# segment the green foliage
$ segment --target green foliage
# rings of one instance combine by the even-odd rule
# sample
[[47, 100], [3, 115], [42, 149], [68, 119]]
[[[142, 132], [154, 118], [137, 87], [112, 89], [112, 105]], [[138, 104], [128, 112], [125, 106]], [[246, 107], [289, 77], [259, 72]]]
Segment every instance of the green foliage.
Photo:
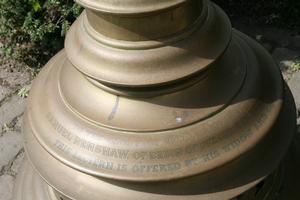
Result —
[[293, 61], [291, 65], [291, 69], [294, 71], [296, 71], [300, 70], [300, 59], [296, 59], [298, 60]]
[[60, 49], [62, 48], [64, 37], [71, 24], [82, 11], [81, 7], [76, 4], [71, 0], [0, 0], [0, 37], [5, 45], [3, 49], [6, 54], [22, 60], [27, 61], [29, 65], [36, 65], [38, 66], [42, 64], [51, 56]]
[[250, 21], [253, 21], [265, 24], [270, 24], [300, 31], [300, 0], [216, 0], [214, 1], [227, 11], [232, 18], [239, 18], [241, 17]]
[[27, 98], [29, 94], [30, 89], [26, 87], [21, 88], [18, 92], [18, 96], [20, 96], [22, 98]]
[[[30, 66], [41, 66], [55, 53], [63, 47], [64, 36], [72, 23], [81, 12], [81, 7], [74, 3], [73, 0], [0, 0], [0, 42], [5, 44], [2, 48], [6, 55], [25, 61]], [[218, 4], [233, 18], [242, 18], [257, 22], [276, 25], [296, 30], [300, 30], [300, 0], [213, 0]]]

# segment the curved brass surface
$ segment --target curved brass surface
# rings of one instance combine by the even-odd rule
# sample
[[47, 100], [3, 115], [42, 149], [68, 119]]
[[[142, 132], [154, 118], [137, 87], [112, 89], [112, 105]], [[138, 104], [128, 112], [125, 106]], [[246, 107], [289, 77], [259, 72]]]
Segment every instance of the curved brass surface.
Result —
[[173, 7], [177, 7], [183, 4], [185, 4], [194, 0], [137, 0], [122, 0], [122, 2], [119, 0], [74, 0], [78, 3], [87, 8], [94, 10], [100, 11], [104, 13], [108, 13], [126, 15], [142, 14], [155, 12], [168, 9], [172, 9]]
[[151, 15], [146, 15], [131, 17], [133, 16], [125, 16], [113, 15], [105, 13], [89, 10], [87, 10], [87, 16], [88, 20], [95, 31], [107, 37], [120, 40], [135, 41], [142, 41], [153, 40], [173, 35], [188, 28], [190, 28], [201, 15], [201, 13], [205, 13], [207, 8], [207, 1], [205, 1], [204, 7], [202, 1], [197, 0], [193, 0], [173, 9], [162, 12], [158, 12]]
[[16, 200], [54, 200], [52, 195], [48, 193], [48, 189], [49, 187], [41, 178], [34, 170], [32, 166], [28, 163], [27, 159], [25, 157], [25, 160], [21, 167], [15, 186], [13, 194], [13, 199]]
[[[204, 1], [199, 8], [192, 6], [197, 1], [142, 1], [124, 0], [122, 7], [127, 11], [126, 16], [118, 7], [117, 1], [82, 1], [81, 3], [89, 8], [73, 25], [66, 39], [66, 48], [54, 57], [41, 72], [32, 86], [24, 119], [24, 129], [25, 146], [29, 161], [36, 171], [26, 163], [25, 168], [30, 174], [22, 174], [17, 199], [23, 198], [25, 176], [29, 176], [28, 181], [36, 180], [31, 191], [41, 196], [39, 200], [56, 200], [60, 199], [89, 200], [103, 199], [108, 200], [162, 200], [224, 200], [236, 197], [252, 188], [275, 171], [288, 149], [295, 131], [296, 122], [294, 101], [282, 78], [279, 70], [269, 54], [253, 40], [238, 31], [232, 30], [227, 16], [216, 6], [209, 1]], [[174, 14], [174, 21], [179, 16], [187, 16], [182, 22], [169, 24], [168, 31], [159, 28], [158, 21], [153, 19], [163, 17], [162, 24], [168, 23], [170, 13]], [[142, 21], [150, 23], [148, 28], [137, 24]], [[142, 5], [135, 13], [130, 7]], [[23, 200], [35, 200], [33, 196], [25, 196]], [[108, 6], [113, 6], [114, 13], [109, 12]], [[103, 26], [104, 30], [98, 29]]]
[[[64, 59], [64, 53], [59, 54], [46, 68], [47, 72], [42, 73], [37, 82], [32, 88], [26, 115], [31, 128], [25, 132], [32, 131], [42, 146], [55, 157], [65, 163], [78, 169], [94, 175], [117, 179], [136, 181], [153, 181], [174, 179], [199, 174], [231, 161], [255, 146], [263, 138], [275, 124], [282, 106], [282, 82], [279, 71], [263, 50], [241, 34], [236, 33], [237, 38], [242, 37], [253, 48], [258, 48], [255, 56], [249, 49], [244, 63], [248, 63], [248, 73], [242, 87], [238, 84], [234, 85], [241, 76], [239, 71], [242, 67], [231, 65], [236, 69], [230, 69], [228, 75], [224, 72], [214, 78], [213, 72], [204, 80], [194, 86], [169, 94], [147, 99], [137, 99], [117, 96], [104, 91], [93, 85], [88, 81]], [[120, 171], [115, 167], [121, 165], [126, 165], [128, 171]], [[238, 151], [230, 148], [237, 140], [239, 142]], [[144, 169], [143, 166], [151, 166], [156, 168]], [[234, 79], [231, 75], [236, 73], [238, 79]], [[225, 86], [222, 93], [217, 89]], [[216, 71], [221, 71], [221, 67], [215, 67]], [[266, 90], [275, 91], [272, 93], [265, 93]], [[246, 42], [240, 39], [240, 45]], [[212, 155], [214, 159], [205, 159]], [[217, 88], [206, 88], [213, 85]], [[248, 50], [245, 43], [244, 50]], [[266, 77], [270, 83], [265, 82]], [[163, 170], [158, 170], [161, 165]], [[256, 57], [258, 63], [254, 62]], [[229, 96], [225, 98], [228, 92]]]
[[[186, 35], [182, 38], [181, 34], [175, 35], [170, 39], [159, 41], [133, 42], [128, 42], [121, 40], [106, 39], [106, 37], [97, 32], [92, 30], [86, 17], [86, 13], [83, 14], [71, 29], [66, 38], [66, 50], [68, 58], [73, 65], [85, 74], [92, 78], [102, 82], [121, 86], [134, 87], [138, 87], [169, 84], [188, 77], [206, 69], [222, 55], [224, 51], [228, 46], [231, 39], [231, 30], [230, 23], [226, 15], [218, 8], [208, 3], [208, 16], [204, 23], [197, 24], [195, 31], [190, 34]], [[154, 47], [159, 44], [163, 46]], [[106, 45], [112, 43], [111, 45]]]

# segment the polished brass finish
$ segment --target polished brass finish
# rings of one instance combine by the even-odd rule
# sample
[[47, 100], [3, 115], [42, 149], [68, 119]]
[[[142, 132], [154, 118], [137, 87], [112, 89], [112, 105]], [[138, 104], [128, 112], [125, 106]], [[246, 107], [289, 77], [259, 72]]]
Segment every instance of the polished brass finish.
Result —
[[56, 55], [44, 68], [32, 87], [25, 116], [23, 129], [28, 160], [25, 163], [16, 188], [15, 200], [120, 200], [225, 200], [234, 198], [241, 199], [271, 199], [270, 192], [279, 189], [275, 186], [282, 180], [276, 171], [283, 158], [289, 147], [295, 131], [295, 108], [293, 99], [288, 88], [284, 84], [279, 70], [269, 54], [253, 40], [236, 30], [232, 30], [229, 20], [222, 10], [208, 0], [77, 0], [87, 8], [71, 28], [66, 38], [65, 49]]
[[179, 7], [163, 12], [156, 13], [150, 14], [143, 16], [119, 16], [98, 12], [91, 10], [87, 10], [87, 17], [90, 25], [99, 33], [104, 36], [111, 38], [120, 40], [135, 41], [144, 41], [158, 39], [165, 37], [169, 37], [188, 28], [195, 25], [197, 21], [201, 20], [200, 13], [206, 14], [206, 7], [203, 7], [202, 2], [197, 0], [192, 0]]

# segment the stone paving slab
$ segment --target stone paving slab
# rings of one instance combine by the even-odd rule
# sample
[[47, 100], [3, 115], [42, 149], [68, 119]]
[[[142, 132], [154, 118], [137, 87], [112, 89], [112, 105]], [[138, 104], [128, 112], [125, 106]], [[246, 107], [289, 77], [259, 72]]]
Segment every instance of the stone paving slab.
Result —
[[16, 177], [16, 176], [18, 173], [20, 169], [20, 167], [21, 167], [25, 156], [25, 152], [23, 148], [19, 151], [19, 152], [17, 156], [16, 156], [11, 164], [9, 171], [9, 174], [15, 177]]
[[8, 126], [10, 122], [11, 122], [18, 117], [25, 111], [26, 103], [26, 99], [24, 99], [16, 95], [14, 95], [6, 102], [0, 107], [0, 126], [3, 129], [4, 126]]
[[14, 183], [14, 177], [9, 175], [2, 175], [4, 176], [0, 176], [0, 200], [10, 200], [12, 198]]
[[23, 64], [23, 67], [21, 64], [15, 63], [10, 63], [10, 62], [5, 60], [0, 67], [0, 85], [10, 88], [14, 89], [18, 88], [27, 84], [31, 79], [32, 78], [30, 73], [23, 69], [21, 68], [25, 68]]
[[295, 99], [296, 104], [297, 108], [300, 108], [300, 71], [296, 72], [288, 83], [290, 87], [292, 92]]
[[0, 86], [0, 102], [2, 102], [12, 91], [12, 90], [8, 88], [1, 85]]
[[0, 169], [1, 169], [7, 165], [15, 158], [22, 148], [23, 147], [22, 142], [22, 136], [20, 133], [16, 132], [9, 132], [0, 137]]
[[21, 118], [26, 106], [26, 99], [22, 98], [17, 95], [18, 91], [23, 87], [27, 85], [31, 82], [32, 76], [21, 64], [7, 59], [0, 55], [0, 200], [11, 200], [14, 182], [25, 153], [23, 149], [23, 138], [21, 134]]

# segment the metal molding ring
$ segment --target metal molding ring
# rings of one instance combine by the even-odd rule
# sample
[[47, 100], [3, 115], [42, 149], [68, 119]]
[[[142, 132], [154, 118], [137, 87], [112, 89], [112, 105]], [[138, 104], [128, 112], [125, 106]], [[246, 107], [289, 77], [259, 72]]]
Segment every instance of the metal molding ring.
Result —
[[164, 10], [179, 6], [184, 3], [188, 2], [190, 0], [144, 0], [140, 1], [132, 0], [122, 0], [120, 4], [120, 0], [103, 0], [99, 1], [85, 0], [76, 0], [76, 2], [85, 7], [90, 9], [95, 10], [106, 13], [124, 15], [133, 15], [142, 14], [160, 11], [160, 10]]
[[[193, 33], [190, 37], [168, 46], [152, 49], [136, 50], [134, 49], [130, 51], [111, 47], [97, 41], [88, 34], [82, 24], [83, 16], [72, 27], [66, 39], [66, 49], [67, 55], [71, 63], [80, 71], [92, 78], [112, 85], [126, 86], [151, 86], [170, 83], [174, 81], [191, 75], [197, 73], [206, 69], [220, 57], [228, 47], [232, 37], [232, 31], [229, 20], [226, 16], [218, 7], [212, 6], [211, 11], [211, 19], [207, 23], [207, 27], [203, 27]], [[207, 38], [214, 38], [214, 44], [212, 45]], [[142, 75], [147, 75], [147, 79]], [[221, 29], [218, 31], [215, 29]]]
[[88, 35], [100, 43], [111, 47], [116, 48], [128, 50], [144, 50], [157, 48], [170, 45], [186, 38], [202, 27], [202, 31], [205, 31], [206, 27], [211, 23], [212, 17], [212, 11], [213, 13], [212, 7], [206, 0], [202, 9], [201, 14], [192, 24], [175, 35], [174, 34], [169, 36], [158, 39], [146, 41], [129, 41], [114, 39], [101, 34], [94, 29], [89, 22], [86, 13], [83, 14], [82, 19], [79, 26], [80, 28], [85, 30]]

